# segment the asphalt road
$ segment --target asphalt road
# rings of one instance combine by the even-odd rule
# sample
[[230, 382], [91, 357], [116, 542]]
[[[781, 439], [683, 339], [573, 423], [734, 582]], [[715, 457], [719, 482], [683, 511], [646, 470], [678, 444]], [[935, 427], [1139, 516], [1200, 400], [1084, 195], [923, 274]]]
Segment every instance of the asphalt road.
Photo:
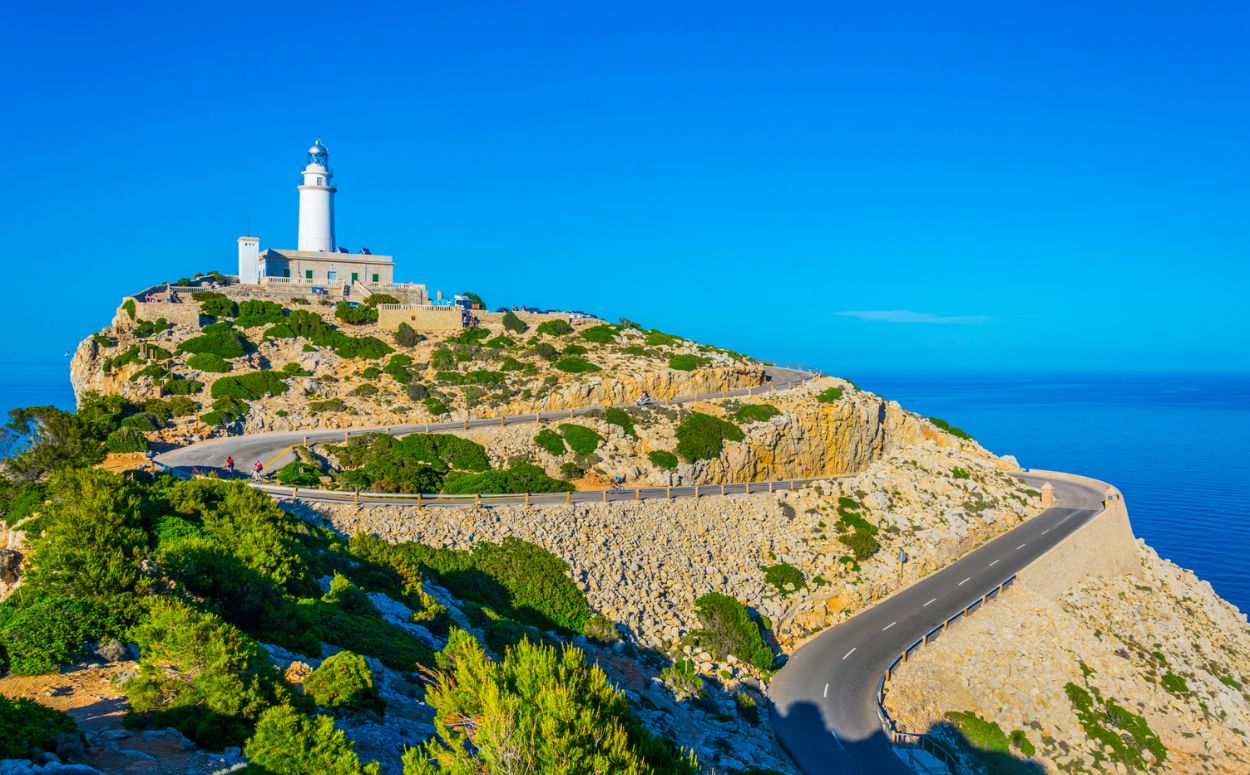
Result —
[[767, 691], [773, 704], [773, 726], [782, 744], [805, 773], [911, 773], [893, 752], [876, 713], [875, 696], [878, 682], [888, 665], [906, 648], [953, 615], [975, 602], [1092, 518], [1101, 509], [1102, 489], [1065, 480], [1026, 476], [1025, 480], [1038, 487], [1046, 480], [1054, 485], [1057, 505], [976, 550], [955, 563], [919, 581], [843, 623], [828, 630], [800, 647], [777, 675]]
[[[174, 449], [155, 456], [156, 463], [178, 475], [185, 475], [217, 469], [220, 475], [227, 457], [233, 457], [238, 471], [249, 473], [255, 462], [260, 461], [270, 473], [293, 458], [289, 447], [305, 443], [343, 441], [346, 437], [380, 432], [396, 435], [436, 432], [479, 427], [524, 424], [583, 416], [599, 411], [605, 407], [588, 407], [582, 409], [542, 412], [497, 418], [482, 418], [434, 423], [313, 431], [274, 432], [217, 438]], [[765, 386], [660, 400], [655, 403], [662, 405], [673, 405], [718, 398], [754, 395], [765, 395], [769, 392], [788, 388], [814, 378], [811, 373], [771, 366], [765, 369], [769, 382]], [[617, 406], [628, 407], [635, 405], [631, 403]]]

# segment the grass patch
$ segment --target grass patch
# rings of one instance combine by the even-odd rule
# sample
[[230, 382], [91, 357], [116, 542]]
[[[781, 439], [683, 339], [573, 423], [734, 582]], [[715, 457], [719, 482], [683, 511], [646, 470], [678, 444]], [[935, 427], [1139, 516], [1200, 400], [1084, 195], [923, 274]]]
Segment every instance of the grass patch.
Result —
[[595, 451], [603, 440], [602, 436], [593, 430], [581, 425], [570, 423], [565, 423], [558, 426], [560, 432], [570, 448], [578, 455], [586, 455]]
[[678, 457], [671, 452], [664, 450], [653, 450], [648, 453], [648, 457], [651, 463], [658, 468], [668, 470], [675, 469], [679, 463]]
[[564, 455], [566, 451], [566, 446], [563, 438], [558, 433], [548, 428], [544, 428], [534, 438], [534, 442], [550, 454], [557, 457]]
[[832, 403], [840, 401], [844, 394], [843, 388], [834, 386], [826, 389], [816, 396], [816, 400], [822, 403]]
[[621, 408], [613, 407], [605, 410], [603, 418], [604, 422], [615, 425], [623, 429], [626, 434], [631, 437], [637, 438], [634, 421], [630, 414]]
[[951, 425], [945, 421], [939, 418], [930, 417], [929, 420], [934, 426], [958, 438], [965, 440], [971, 440], [972, 436], [965, 431], [957, 427]]
[[1065, 691], [1082, 726], [1088, 737], [1102, 748], [1102, 754], [1110, 761], [1138, 769], [1146, 767], [1145, 754], [1149, 753], [1157, 765], [1167, 759], [1167, 749], [1142, 716], [1134, 714], [1111, 700], [1104, 700], [1101, 696], [1071, 682], [1065, 685]]
[[761, 422], [769, 420], [771, 418], [782, 414], [781, 410], [770, 404], [744, 404], [738, 408], [734, 415], [735, 419], [741, 422]]
[[715, 459], [719, 456], [726, 441], [742, 441], [745, 437], [743, 431], [735, 424], [710, 415], [696, 412], [685, 416], [676, 431], [677, 443], [677, 452], [690, 461]]
[[556, 363], [555, 366], [558, 370], [569, 373], [579, 373], [596, 372], [602, 370], [599, 366], [580, 357], [573, 356], [561, 357]]
[[668, 363], [669, 368], [676, 370], [687, 371], [692, 371], [708, 363], [708, 359], [692, 354], [680, 354], [671, 357]]
[[795, 566], [783, 562], [770, 566], [762, 566], [765, 576], [765, 581], [776, 589], [779, 595], [784, 597], [793, 594], [806, 587], [806, 580], [804, 574]]

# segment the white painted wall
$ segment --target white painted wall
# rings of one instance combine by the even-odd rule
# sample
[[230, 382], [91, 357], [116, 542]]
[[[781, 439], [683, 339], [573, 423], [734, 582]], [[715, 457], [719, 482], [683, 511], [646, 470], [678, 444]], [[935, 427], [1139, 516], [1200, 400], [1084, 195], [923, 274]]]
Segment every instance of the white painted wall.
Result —
[[238, 238], [238, 258], [239, 264], [238, 271], [239, 283], [249, 285], [255, 285], [259, 283], [259, 238], [246, 236]]

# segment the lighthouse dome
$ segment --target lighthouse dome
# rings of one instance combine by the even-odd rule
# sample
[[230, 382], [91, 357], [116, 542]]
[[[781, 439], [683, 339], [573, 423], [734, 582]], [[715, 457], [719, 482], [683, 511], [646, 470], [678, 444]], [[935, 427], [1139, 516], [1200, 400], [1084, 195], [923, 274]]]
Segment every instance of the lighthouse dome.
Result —
[[317, 138], [307, 151], [309, 163], [318, 163], [324, 165], [328, 159], [328, 150], [319, 137]]

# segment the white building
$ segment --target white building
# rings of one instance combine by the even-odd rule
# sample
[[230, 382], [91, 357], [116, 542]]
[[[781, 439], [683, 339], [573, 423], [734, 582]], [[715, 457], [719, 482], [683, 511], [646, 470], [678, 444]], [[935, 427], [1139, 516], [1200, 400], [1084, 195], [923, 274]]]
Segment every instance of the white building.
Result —
[[[296, 249], [261, 249], [259, 237], [245, 236], [238, 239], [239, 283], [246, 285], [267, 285], [320, 286], [332, 293], [345, 293], [352, 286], [359, 287], [357, 295], [384, 288], [395, 288], [393, 258], [389, 256], [372, 254], [366, 247], [356, 254], [337, 246], [334, 219], [334, 196], [336, 192], [328, 160], [328, 150], [319, 137], [307, 150], [307, 163], [301, 174], [303, 183], [299, 187], [298, 235]], [[400, 289], [417, 293], [424, 298], [424, 286], [404, 286]]]

